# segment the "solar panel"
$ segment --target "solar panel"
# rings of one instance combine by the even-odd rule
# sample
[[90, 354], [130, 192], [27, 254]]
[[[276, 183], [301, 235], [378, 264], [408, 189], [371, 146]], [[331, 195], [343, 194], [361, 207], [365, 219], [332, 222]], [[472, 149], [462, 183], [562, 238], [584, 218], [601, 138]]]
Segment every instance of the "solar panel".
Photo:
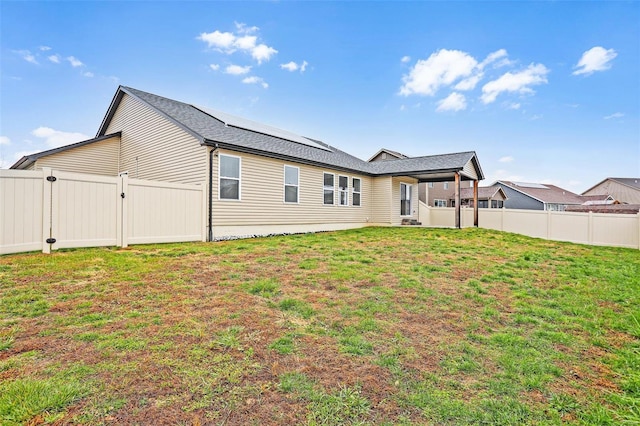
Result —
[[276, 137], [282, 139], [320, 149], [330, 151], [328, 148], [318, 143], [306, 138], [288, 131], [240, 117], [235, 116], [224, 112], [205, 107], [195, 106], [194, 107], [219, 120], [225, 123], [225, 125], [234, 127], [259, 133]]
[[526, 188], [543, 189], [550, 189], [546, 186], [541, 184], [536, 183], [516, 182], [512, 182], [517, 186]]

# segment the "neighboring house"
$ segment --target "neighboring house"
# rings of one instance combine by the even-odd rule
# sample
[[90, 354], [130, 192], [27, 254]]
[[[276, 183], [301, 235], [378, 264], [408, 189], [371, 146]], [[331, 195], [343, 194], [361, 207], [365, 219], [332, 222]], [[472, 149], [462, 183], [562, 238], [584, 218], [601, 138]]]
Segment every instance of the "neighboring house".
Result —
[[546, 184], [504, 181], [497, 181], [491, 186], [498, 186], [502, 188], [507, 197], [504, 203], [504, 208], [515, 209], [542, 210], [549, 211], [564, 211], [568, 205], [581, 205], [584, 201], [581, 196], [572, 192], [553, 185]]
[[586, 213], [590, 212], [597, 213], [622, 214], [636, 214], [640, 213], [640, 204], [607, 204], [605, 205], [589, 205], [571, 206], [567, 206], [565, 212], [579, 212]]
[[581, 198], [583, 201], [583, 205], [589, 206], [590, 205], [601, 205], [616, 204], [620, 203], [610, 195], [606, 194], [601, 195], [582, 195]]
[[611, 195], [613, 198], [621, 203], [630, 204], [640, 204], [640, 178], [607, 178], [602, 181], [581, 194], [586, 196], [593, 195]]
[[[484, 178], [475, 152], [468, 152], [367, 162], [322, 142], [224, 113], [121, 86], [117, 90], [95, 138], [22, 158], [11, 168], [18, 169], [37, 169], [48, 166], [60, 170], [116, 176], [125, 173], [134, 178], [206, 185], [208, 197], [207, 227], [209, 240], [228, 237], [344, 229], [373, 225], [398, 225], [408, 219], [418, 220], [417, 186], [421, 182], [449, 180], [478, 181]], [[459, 225], [459, 209], [455, 217]]]
[[[492, 186], [490, 187], [479, 187], [477, 196], [478, 198], [478, 208], [504, 208], [504, 201], [508, 198], [502, 188], [498, 186]], [[464, 207], [474, 207], [474, 199], [473, 188], [464, 188], [460, 190], [461, 206]], [[449, 196], [449, 206], [455, 207], [455, 197], [452, 192]]]
[[[443, 182], [432, 182], [419, 184], [419, 200], [431, 207], [453, 207], [450, 200], [453, 200], [454, 188], [454, 182], [447, 181]], [[473, 188], [473, 182], [469, 182], [468, 184], [464, 183], [461, 184], [461, 197], [462, 195], [462, 191], [469, 188]]]

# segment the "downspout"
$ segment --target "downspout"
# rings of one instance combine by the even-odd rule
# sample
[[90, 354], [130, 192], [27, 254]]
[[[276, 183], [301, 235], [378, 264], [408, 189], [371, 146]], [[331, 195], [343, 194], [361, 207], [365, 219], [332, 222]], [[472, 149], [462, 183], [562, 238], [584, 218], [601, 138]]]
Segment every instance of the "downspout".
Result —
[[209, 152], [209, 192], [208, 221], [208, 240], [209, 242], [213, 241], [213, 216], [212, 212], [213, 202], [213, 162], [214, 154], [218, 149], [218, 144], [215, 144], [213, 148]]

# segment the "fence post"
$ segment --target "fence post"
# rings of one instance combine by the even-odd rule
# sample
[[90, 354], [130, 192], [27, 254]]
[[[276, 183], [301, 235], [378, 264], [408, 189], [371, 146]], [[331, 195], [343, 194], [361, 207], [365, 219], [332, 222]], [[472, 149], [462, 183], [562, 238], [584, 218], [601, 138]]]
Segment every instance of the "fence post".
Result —
[[505, 208], [504, 206], [501, 210], [500, 231], [504, 231], [504, 220], [505, 212]]
[[640, 249], [640, 210], [637, 215], [638, 219], [638, 235], [637, 233], [638, 239], [638, 249]]
[[546, 239], [549, 240], [551, 239], [551, 210], [547, 210], [547, 214], [546, 235]]
[[121, 178], [121, 191], [119, 195], [120, 209], [119, 209], [121, 229], [121, 237], [120, 246], [124, 248], [128, 247], [128, 198], [130, 195], [128, 189], [129, 184], [128, 181], [128, 175], [123, 175]]
[[589, 245], [593, 245], [593, 212], [589, 210], [588, 215], [588, 243]]
[[48, 181], [47, 177], [51, 176], [52, 172], [51, 168], [42, 167], [42, 171], [43, 175], [42, 180], [43, 189], [42, 194], [43, 194], [42, 213], [42, 252], [46, 254], [51, 254], [51, 245], [46, 240], [52, 236], [52, 182]]

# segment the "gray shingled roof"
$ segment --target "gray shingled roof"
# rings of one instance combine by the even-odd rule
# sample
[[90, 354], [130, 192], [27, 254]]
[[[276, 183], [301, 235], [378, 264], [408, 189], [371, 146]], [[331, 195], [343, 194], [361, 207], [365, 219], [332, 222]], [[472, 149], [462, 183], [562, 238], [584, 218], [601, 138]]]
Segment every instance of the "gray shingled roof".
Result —
[[506, 181], [502, 180], [497, 182], [497, 184], [502, 184], [510, 188], [520, 192], [545, 203], [560, 204], [574, 204], [581, 205], [584, 201], [581, 196], [572, 192], [553, 185], [547, 184], [542, 185], [546, 188], [535, 188], [519, 185], [511, 181]]
[[40, 158], [50, 155], [65, 151], [69, 149], [77, 148], [83, 146], [108, 139], [120, 135], [121, 132], [116, 132], [111, 134], [105, 135], [99, 137], [78, 142], [44, 151], [39, 152], [21, 157], [21, 158], [9, 168], [14, 169], [25, 168], [27, 167]]
[[625, 185], [633, 187], [637, 189], [640, 189], [640, 178], [610, 178], [608, 179], [613, 180]]
[[124, 92], [144, 102], [198, 139], [205, 145], [217, 145], [222, 148], [261, 155], [351, 171], [371, 175], [408, 175], [429, 172], [450, 172], [462, 170], [469, 161], [473, 160], [479, 176], [483, 177], [475, 152], [470, 152], [409, 158], [371, 163], [365, 161], [315, 139], [307, 138], [328, 148], [328, 150], [321, 149], [265, 134], [224, 124], [224, 122], [190, 104], [177, 101], [121, 85], [97, 135], [103, 135]]

